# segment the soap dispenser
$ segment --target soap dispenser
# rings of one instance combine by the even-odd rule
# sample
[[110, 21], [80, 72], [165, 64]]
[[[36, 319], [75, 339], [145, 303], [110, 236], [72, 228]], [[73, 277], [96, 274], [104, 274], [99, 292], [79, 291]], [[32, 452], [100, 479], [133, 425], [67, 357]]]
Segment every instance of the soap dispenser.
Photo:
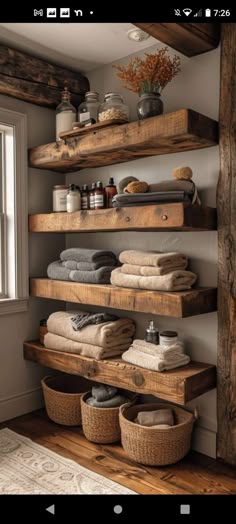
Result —
[[156, 346], [159, 342], [159, 333], [157, 329], [154, 325], [154, 321], [152, 320], [150, 320], [147, 328], [145, 334], [145, 340], [150, 343], [156, 344]]

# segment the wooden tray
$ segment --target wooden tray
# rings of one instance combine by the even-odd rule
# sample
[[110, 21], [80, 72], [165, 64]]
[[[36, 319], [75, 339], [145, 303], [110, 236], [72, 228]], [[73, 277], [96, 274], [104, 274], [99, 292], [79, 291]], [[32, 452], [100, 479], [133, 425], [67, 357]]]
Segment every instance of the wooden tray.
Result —
[[129, 122], [124, 120], [119, 119], [119, 120], [111, 119], [113, 120], [108, 120], [103, 122], [99, 122], [95, 124], [90, 125], [86, 127], [76, 128], [72, 130], [61, 132], [59, 135], [61, 139], [65, 139], [83, 135], [98, 130], [111, 126], [120, 125], [127, 123]]

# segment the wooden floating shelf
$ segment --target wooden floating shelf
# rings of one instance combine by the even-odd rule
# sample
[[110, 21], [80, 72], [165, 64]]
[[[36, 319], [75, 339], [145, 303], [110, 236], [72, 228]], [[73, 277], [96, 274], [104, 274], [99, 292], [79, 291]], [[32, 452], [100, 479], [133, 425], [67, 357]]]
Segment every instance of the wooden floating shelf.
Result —
[[187, 205], [180, 203], [152, 205], [141, 208], [139, 206], [135, 207], [117, 208], [92, 211], [80, 211], [73, 213], [62, 213], [38, 214], [29, 216], [29, 232], [65, 232], [63, 233], [78, 232], [111, 231], [126, 231], [145, 230], [149, 231], [166, 230], [194, 231], [195, 230], [215, 230], [217, 222], [216, 213], [216, 209], [208, 207]]
[[148, 313], [165, 316], [182, 318], [216, 311], [217, 307], [217, 290], [214, 288], [195, 288], [189, 291], [177, 292], [166, 292], [150, 291], [117, 287], [110, 285], [103, 285], [85, 284], [41, 278], [32, 278], [30, 281], [30, 290], [31, 296], [61, 300], [81, 304], [85, 304], [129, 311]]
[[82, 376], [98, 382], [108, 384], [143, 394], [151, 394], [163, 399], [182, 405], [204, 393], [214, 388], [216, 384], [216, 370], [215, 366], [208, 364], [196, 362], [192, 362], [188, 365], [177, 369], [160, 373], [152, 371], [126, 363], [121, 359], [97, 360], [79, 355], [66, 353], [46, 348], [38, 342], [26, 342], [24, 345], [24, 358], [38, 363], [44, 366], [68, 373]]
[[135, 23], [136, 26], [142, 29], [153, 37], [177, 50], [186, 56], [193, 56], [212, 50], [218, 46], [220, 38], [220, 24], [214, 23]]
[[146, 119], [138, 122], [134, 122], [88, 133], [87, 136], [70, 138], [66, 140], [36, 147], [29, 151], [29, 163], [31, 167], [53, 170], [59, 172], [65, 172], [76, 171], [82, 168], [93, 167], [98, 167], [125, 162], [143, 157], [173, 153], [204, 148], [217, 145], [218, 141], [218, 122], [189, 109], [182, 109], [178, 111]]

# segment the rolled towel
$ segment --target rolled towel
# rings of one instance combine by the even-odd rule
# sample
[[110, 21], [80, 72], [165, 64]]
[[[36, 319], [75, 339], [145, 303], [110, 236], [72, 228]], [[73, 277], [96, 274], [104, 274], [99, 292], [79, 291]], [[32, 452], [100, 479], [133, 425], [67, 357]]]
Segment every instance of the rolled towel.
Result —
[[116, 266], [118, 261], [116, 259], [104, 256], [100, 258], [99, 262], [78, 262], [71, 260], [67, 260], [62, 262], [62, 265], [69, 269], [74, 270], [89, 271], [93, 271], [102, 267], [106, 266], [110, 266], [114, 267]]
[[122, 287], [138, 289], [143, 289], [155, 291], [180, 291], [189, 289], [193, 286], [197, 279], [197, 275], [191, 272], [187, 271], [180, 270], [174, 271], [165, 275], [159, 276], [139, 276], [135, 275], [125, 274], [121, 272], [121, 268], [117, 268], [111, 272], [111, 284], [115, 286]]
[[70, 280], [76, 282], [82, 283], [99, 284], [109, 284], [110, 282], [110, 278], [113, 267], [111, 266], [105, 266], [93, 271], [91, 271], [71, 270], [69, 276]]
[[88, 398], [86, 402], [88, 404], [91, 406], [101, 408], [109, 408], [118, 407], [125, 403], [129, 402], [129, 399], [119, 394], [118, 394], [108, 400], [100, 402], [96, 401], [93, 397]]
[[143, 266], [149, 266], [163, 268], [170, 271], [177, 265], [183, 268], [187, 267], [188, 260], [186, 256], [182, 254], [175, 252], [165, 253], [154, 251], [127, 250], [126, 250], [120, 253], [119, 258], [120, 262], [124, 264], [129, 264]]
[[178, 261], [174, 262], [173, 263], [173, 267], [171, 267], [171, 265], [161, 267], [143, 266], [131, 264], [123, 264], [120, 269], [122, 273], [143, 276], [156, 276], [165, 275], [171, 272], [171, 271], [180, 270], [185, 270], [188, 264], [187, 260]]
[[118, 391], [116, 387], [111, 386], [107, 385], [99, 384], [100, 385], [93, 386], [92, 389], [92, 397], [98, 402], [103, 402], [112, 398], [116, 395], [117, 395]]
[[154, 371], [160, 372], [177, 368], [186, 365], [190, 362], [190, 358], [188, 355], [176, 356], [176, 359], [170, 362], [169, 364], [168, 360], [159, 359], [157, 356], [147, 355], [132, 348], [122, 354], [122, 359], [127, 362], [141, 367], [147, 369]]
[[90, 357], [96, 360], [101, 360], [112, 357], [120, 355], [127, 349], [127, 345], [125, 344], [122, 346], [115, 346], [112, 348], [104, 348], [96, 345], [77, 342], [73, 341], [61, 336], [50, 333], [47, 333], [44, 338], [44, 344], [46, 348], [52, 349], [63, 352], [68, 353], [78, 354], [83, 356]]
[[111, 348], [119, 346], [127, 349], [130, 345], [135, 332], [135, 325], [134, 321], [128, 318], [125, 318], [114, 321], [86, 326], [82, 329], [75, 332], [72, 326], [71, 319], [81, 312], [74, 310], [70, 311], [59, 311], [51, 314], [47, 321], [47, 327], [48, 331], [74, 341], [89, 344], [94, 344], [103, 348]]
[[153, 426], [161, 424], [166, 424], [170, 426], [172, 426], [175, 424], [173, 411], [171, 409], [167, 408], [165, 409], [161, 409], [153, 411], [149, 411], [139, 412], [136, 419], [136, 423], [140, 424], [141, 425], [150, 427]]
[[73, 260], [71, 261], [82, 262], [91, 262], [95, 263], [99, 262], [104, 259], [104, 257], [114, 260], [116, 260], [116, 256], [113, 252], [104, 250], [100, 250], [80, 248], [70, 248], [61, 252], [60, 257], [62, 261]]
[[62, 280], [69, 281], [70, 279], [70, 269], [65, 268], [67, 267], [62, 266], [61, 261], [57, 261], [50, 263], [47, 269], [47, 274], [48, 278], [55, 280]]

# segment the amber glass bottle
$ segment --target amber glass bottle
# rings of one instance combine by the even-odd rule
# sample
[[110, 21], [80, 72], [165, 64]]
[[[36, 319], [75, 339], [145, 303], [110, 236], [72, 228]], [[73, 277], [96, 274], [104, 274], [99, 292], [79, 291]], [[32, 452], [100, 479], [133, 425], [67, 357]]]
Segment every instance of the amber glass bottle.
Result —
[[92, 183], [91, 190], [90, 188], [89, 195], [89, 209], [95, 209], [94, 194], [95, 189], [96, 187], [96, 183]]
[[94, 205], [95, 209], [101, 209], [105, 208], [105, 190], [104, 190], [102, 182], [98, 181], [100, 182], [97, 182], [96, 187], [94, 191]]
[[117, 189], [115, 185], [114, 184], [114, 180], [111, 176], [111, 178], [109, 178], [109, 182], [107, 186], [105, 188], [106, 204], [106, 208], [111, 208], [113, 207], [112, 203], [112, 199], [117, 193]]
[[84, 210], [90, 209], [89, 208], [89, 191], [87, 183], [82, 186], [81, 199], [81, 209]]

